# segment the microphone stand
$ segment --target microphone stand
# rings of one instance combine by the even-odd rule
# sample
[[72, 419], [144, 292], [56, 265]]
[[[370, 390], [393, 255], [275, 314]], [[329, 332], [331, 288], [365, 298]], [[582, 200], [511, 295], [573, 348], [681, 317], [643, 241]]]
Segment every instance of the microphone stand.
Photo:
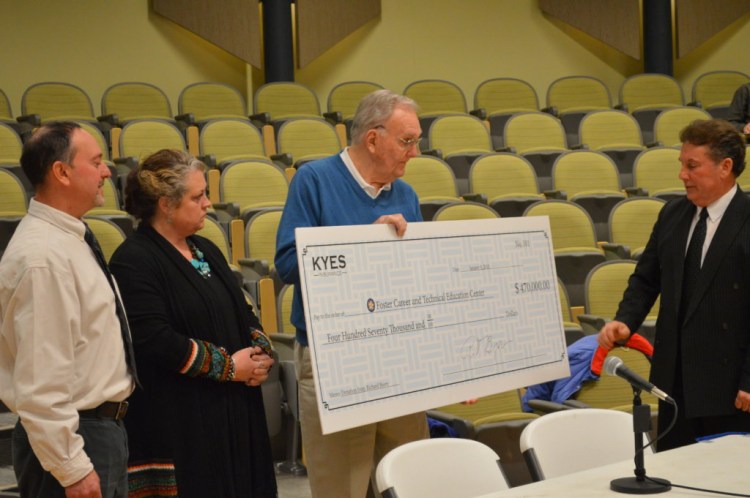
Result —
[[668, 480], [650, 477], [646, 480], [646, 472], [644, 464], [644, 452], [643, 435], [649, 431], [650, 425], [650, 405], [646, 404], [642, 404], [640, 396], [641, 389], [633, 387], [634, 396], [633, 403], [633, 425], [635, 441], [635, 454], [634, 461], [636, 468], [634, 469], [635, 477], [628, 477], [611, 480], [610, 487], [613, 491], [629, 494], [653, 494], [665, 492], [671, 490], [671, 484]]

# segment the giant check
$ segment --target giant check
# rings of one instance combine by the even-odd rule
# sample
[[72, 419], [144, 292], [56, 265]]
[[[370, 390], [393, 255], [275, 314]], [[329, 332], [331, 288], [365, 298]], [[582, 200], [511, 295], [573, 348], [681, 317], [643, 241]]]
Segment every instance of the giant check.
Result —
[[405, 238], [399, 239], [388, 225], [298, 228], [296, 235], [302, 294], [319, 411], [324, 434], [477, 397], [488, 395], [569, 375], [548, 218], [542, 216], [510, 219], [409, 223]]

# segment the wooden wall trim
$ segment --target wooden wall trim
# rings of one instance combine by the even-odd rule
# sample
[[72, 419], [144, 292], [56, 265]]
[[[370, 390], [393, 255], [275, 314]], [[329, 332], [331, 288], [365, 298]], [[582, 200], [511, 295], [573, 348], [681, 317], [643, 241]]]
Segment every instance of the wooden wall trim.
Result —
[[716, 34], [740, 18], [750, 10], [750, 0], [675, 0], [676, 31], [677, 37], [677, 58], [683, 57]]
[[351, 33], [373, 19], [380, 17], [381, 9], [381, 0], [296, 0], [297, 24], [297, 50], [298, 68], [302, 68]]
[[539, 0], [539, 6], [542, 11], [551, 16], [555, 17], [635, 59], [641, 60], [641, 34], [640, 7], [639, 0]]
[[153, 10], [158, 13], [257, 68], [262, 68], [261, 39], [258, 0], [222, 0], [218, 2], [214, 0], [153, 0]]

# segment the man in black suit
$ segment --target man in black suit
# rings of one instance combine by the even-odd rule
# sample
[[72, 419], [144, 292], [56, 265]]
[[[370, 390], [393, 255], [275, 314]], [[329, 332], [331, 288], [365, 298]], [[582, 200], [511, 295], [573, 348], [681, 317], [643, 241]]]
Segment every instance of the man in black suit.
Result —
[[[657, 322], [650, 381], [676, 399], [678, 410], [676, 425], [657, 443], [660, 451], [690, 444], [698, 437], [730, 431], [750, 431], [750, 200], [735, 183], [745, 166], [745, 140], [730, 123], [720, 120], [700, 120], [690, 124], [681, 132], [680, 177], [686, 188], [686, 197], [669, 203], [662, 209], [645, 250], [631, 276], [614, 321], [607, 323], [599, 333], [598, 341], [605, 349], [627, 339], [631, 332], [638, 329], [659, 294], [662, 300]], [[674, 407], [660, 401], [658, 432], [664, 434], [675, 414]]]

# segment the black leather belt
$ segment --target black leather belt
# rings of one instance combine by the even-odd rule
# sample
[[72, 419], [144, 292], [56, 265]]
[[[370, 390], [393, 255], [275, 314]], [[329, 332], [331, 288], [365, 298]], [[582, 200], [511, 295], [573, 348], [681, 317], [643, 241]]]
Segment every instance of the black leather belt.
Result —
[[107, 401], [95, 408], [86, 410], [79, 411], [79, 417], [84, 418], [93, 418], [106, 419], [121, 420], [125, 417], [128, 407], [128, 401], [116, 402]]

